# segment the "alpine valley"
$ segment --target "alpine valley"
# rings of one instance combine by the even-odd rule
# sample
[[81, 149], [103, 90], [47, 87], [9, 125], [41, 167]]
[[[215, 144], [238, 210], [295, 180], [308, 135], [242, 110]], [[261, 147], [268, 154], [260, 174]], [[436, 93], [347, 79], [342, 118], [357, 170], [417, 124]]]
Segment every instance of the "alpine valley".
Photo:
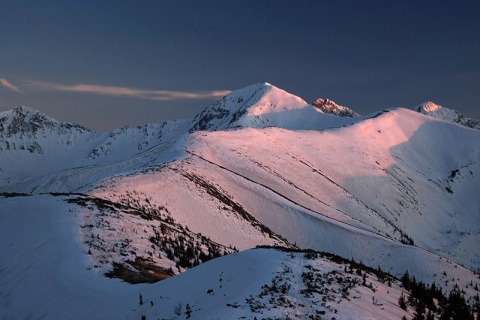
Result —
[[478, 319], [480, 275], [480, 122], [430, 102], [409, 109], [393, 108], [362, 116], [328, 99], [318, 99], [311, 104], [266, 82], [234, 91], [193, 118], [119, 129], [108, 132], [94, 132], [75, 124], [59, 122], [27, 106], [0, 113], [0, 319], [417, 319]]

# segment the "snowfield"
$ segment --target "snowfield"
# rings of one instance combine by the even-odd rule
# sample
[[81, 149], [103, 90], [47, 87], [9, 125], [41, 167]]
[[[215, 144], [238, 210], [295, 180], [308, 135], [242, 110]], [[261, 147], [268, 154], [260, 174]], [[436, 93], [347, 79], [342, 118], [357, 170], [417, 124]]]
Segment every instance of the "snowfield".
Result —
[[[147, 319], [165, 318], [170, 319], [184, 319], [189, 305], [192, 319], [239, 319], [243, 317], [304, 319], [311, 315], [342, 319], [400, 319], [403, 315], [412, 316], [413, 310], [402, 310], [397, 303], [401, 294], [407, 294], [396, 279], [381, 279], [377, 274], [365, 271], [368, 284], [362, 286], [363, 278], [349, 262], [313, 253], [279, 251], [274, 249], [263, 249], [249, 250], [219, 258], [201, 265], [176, 277], [153, 284], [141, 284], [133, 285], [106, 277], [92, 266], [86, 253], [87, 247], [80, 243], [81, 207], [67, 203], [65, 196], [37, 195], [39, 196], [2, 198], [1, 251], [2, 262], [1, 277], [1, 313], [3, 319], [20, 319], [41, 317], [51, 319], [66, 318], [87, 319], [138, 319], [145, 315]], [[448, 276], [460, 277], [464, 280], [479, 281], [464, 270]], [[314, 290], [312, 286], [312, 280], [323, 284]], [[20, 221], [16, 216], [21, 211], [24, 218]]]

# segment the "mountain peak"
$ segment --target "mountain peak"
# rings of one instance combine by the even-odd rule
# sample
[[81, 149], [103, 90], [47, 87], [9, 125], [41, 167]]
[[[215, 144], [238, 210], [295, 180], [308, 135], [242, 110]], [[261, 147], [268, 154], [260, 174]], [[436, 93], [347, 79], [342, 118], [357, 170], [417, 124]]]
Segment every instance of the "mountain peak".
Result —
[[328, 99], [326, 99], [319, 98], [314, 101], [312, 105], [316, 108], [327, 114], [329, 114], [344, 117], [357, 117], [360, 115], [359, 114], [346, 107], [338, 105], [333, 101], [327, 98]]
[[429, 113], [434, 112], [442, 108], [442, 107], [438, 105], [433, 102], [429, 101], [422, 103], [414, 108], [415, 111], [426, 114], [427, 113]]
[[0, 117], [3, 118], [6, 116], [11, 117], [23, 118], [27, 120], [33, 116], [38, 115], [45, 118], [49, 118], [46, 115], [35, 109], [31, 107], [27, 106], [22, 106], [14, 108], [14, 109], [3, 112], [0, 113]]
[[89, 130], [75, 124], [63, 123], [56, 120], [33, 108], [26, 106], [22, 106], [11, 110], [0, 113], [0, 134], [3, 134], [9, 137], [19, 134], [34, 134], [38, 131], [43, 129], [44, 130], [48, 129], [53, 130], [58, 128], [67, 129], [76, 129], [84, 131], [88, 131]]
[[15, 109], [0, 113], [0, 132], [4, 132], [9, 136], [14, 135], [18, 133], [25, 132], [35, 132], [45, 124], [43, 123], [55, 121], [55, 120], [49, 118], [42, 113], [30, 107], [22, 106]]
[[21, 107], [14, 108], [13, 111], [15, 112], [19, 112], [27, 114], [41, 113], [41, 112], [31, 107], [27, 106], [19, 106]]
[[443, 107], [434, 103], [435, 102], [428, 101], [418, 105], [413, 108], [413, 110], [425, 115], [441, 120], [459, 124], [467, 127], [475, 129], [480, 130], [480, 120], [468, 118], [459, 112], [455, 110]]
[[268, 82], [264, 82], [262, 83], [258, 83], [262, 85], [263, 85], [267, 87], [275, 87], [273, 85]]
[[[263, 117], [268, 114], [273, 114], [291, 110], [297, 110], [305, 108], [309, 106], [304, 100], [281, 89], [269, 83], [265, 82], [251, 85], [241, 89], [233, 91], [222, 99], [204, 110], [193, 120], [193, 124], [190, 131], [203, 130], [222, 130], [239, 127], [250, 126], [262, 126], [262, 124], [256, 123]], [[252, 117], [256, 118], [257, 122], [252, 121]], [[249, 120], [245, 120], [246, 116]]]

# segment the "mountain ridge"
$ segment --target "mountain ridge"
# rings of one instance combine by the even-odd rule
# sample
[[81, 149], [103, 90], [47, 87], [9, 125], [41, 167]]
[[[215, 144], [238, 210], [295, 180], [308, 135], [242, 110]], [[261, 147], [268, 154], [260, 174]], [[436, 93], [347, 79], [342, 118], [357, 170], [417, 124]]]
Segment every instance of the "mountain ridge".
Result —
[[[361, 117], [358, 113], [346, 107], [337, 104], [329, 99], [318, 98], [310, 105], [302, 99], [279, 88], [267, 82], [254, 84], [232, 92], [211, 106], [206, 108], [194, 117], [190, 119], [169, 120], [160, 126], [175, 122], [189, 122], [189, 132], [208, 130], [225, 130], [246, 127], [288, 126], [288, 122], [274, 124], [264, 123], [270, 119], [262, 119], [263, 122], [258, 121], [258, 116], [273, 113], [281, 113], [285, 111], [308, 109], [312, 106], [321, 113], [341, 117]], [[0, 134], [7, 135], [22, 132], [35, 132], [42, 127], [41, 125], [52, 127], [56, 126], [76, 129], [91, 132], [95, 132], [78, 124], [58, 121], [31, 107], [23, 106], [6, 111], [0, 112]], [[429, 101], [414, 106], [411, 110], [442, 120], [460, 124], [472, 128], [479, 129], [480, 120], [468, 118], [456, 110], [446, 108]], [[110, 130], [109, 134], [113, 134], [133, 128], [155, 127], [161, 125], [149, 123], [142, 126], [131, 127], [127, 126]], [[241, 117], [248, 116], [257, 116], [256, 122], [251, 119], [241, 121]], [[17, 125], [12, 126], [11, 121], [16, 121]]]

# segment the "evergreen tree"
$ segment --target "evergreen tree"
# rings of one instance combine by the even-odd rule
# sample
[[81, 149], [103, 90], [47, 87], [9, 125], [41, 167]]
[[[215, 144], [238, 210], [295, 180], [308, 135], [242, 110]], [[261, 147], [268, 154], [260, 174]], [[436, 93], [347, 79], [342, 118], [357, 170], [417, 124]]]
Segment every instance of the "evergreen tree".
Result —
[[417, 303], [414, 314], [414, 318], [413, 316], [412, 320], [425, 320], [425, 316], [424, 315], [425, 309], [422, 303]]
[[404, 309], [402, 310], [407, 310], [407, 305], [404, 294], [402, 293], [398, 301], [400, 308]]
[[402, 285], [406, 290], [410, 290], [410, 277], [408, 271], [408, 270], [402, 275], [401, 279]]
[[185, 309], [185, 313], [186, 319], [189, 319], [191, 316], [192, 310], [189, 304], [187, 302]]
[[431, 310], [430, 310], [427, 315], [426, 318], [426, 320], [435, 320], [434, 315]]

